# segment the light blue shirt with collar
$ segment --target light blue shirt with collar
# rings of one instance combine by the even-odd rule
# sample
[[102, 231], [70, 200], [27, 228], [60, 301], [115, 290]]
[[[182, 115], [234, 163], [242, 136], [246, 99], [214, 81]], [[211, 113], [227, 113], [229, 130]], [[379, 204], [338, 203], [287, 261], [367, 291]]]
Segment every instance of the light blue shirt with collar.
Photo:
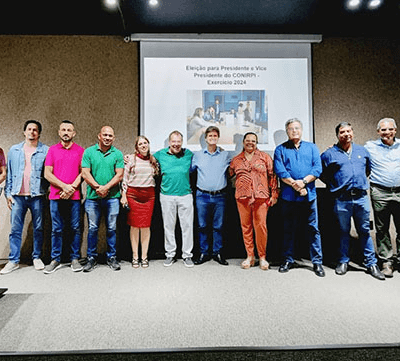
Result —
[[369, 141], [364, 145], [370, 154], [371, 164], [370, 182], [386, 187], [400, 187], [400, 139], [395, 138], [394, 144], [390, 146], [383, 143], [381, 139]]
[[227, 185], [227, 170], [230, 164], [231, 159], [228, 152], [223, 150], [219, 146], [214, 153], [210, 153], [207, 148], [195, 152], [192, 161], [191, 171], [197, 170], [197, 187], [202, 190], [211, 191], [218, 191], [225, 188]]

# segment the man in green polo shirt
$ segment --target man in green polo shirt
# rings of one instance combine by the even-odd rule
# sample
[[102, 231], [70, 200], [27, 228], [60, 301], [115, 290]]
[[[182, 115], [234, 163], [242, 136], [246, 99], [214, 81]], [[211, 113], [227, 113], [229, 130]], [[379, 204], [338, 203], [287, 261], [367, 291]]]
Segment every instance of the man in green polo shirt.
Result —
[[97, 265], [97, 254], [98, 232], [102, 212], [105, 217], [107, 230], [106, 234], [108, 247], [107, 254], [107, 263], [112, 270], [120, 270], [120, 266], [116, 258], [116, 231], [117, 219], [119, 212], [119, 199], [120, 197], [119, 184], [122, 181], [124, 165], [122, 152], [112, 145], [115, 139], [114, 130], [109, 126], [104, 126], [98, 135], [98, 143], [86, 149], [83, 155], [82, 164], [82, 176], [87, 184], [87, 194], [85, 202], [85, 209], [88, 219], [88, 246], [87, 255], [88, 261], [83, 270], [85, 272], [91, 272]]
[[192, 255], [193, 241], [193, 201], [192, 192], [190, 187], [189, 174], [193, 153], [188, 149], [182, 148], [183, 138], [182, 134], [178, 131], [173, 131], [169, 136], [169, 147], [158, 151], [153, 155], [159, 163], [162, 177], [160, 200], [164, 226], [166, 258], [164, 262], [164, 266], [169, 267], [175, 262], [176, 246], [175, 234], [176, 216], [178, 214], [179, 219], [182, 232], [182, 255], [183, 261], [186, 267], [193, 267]]

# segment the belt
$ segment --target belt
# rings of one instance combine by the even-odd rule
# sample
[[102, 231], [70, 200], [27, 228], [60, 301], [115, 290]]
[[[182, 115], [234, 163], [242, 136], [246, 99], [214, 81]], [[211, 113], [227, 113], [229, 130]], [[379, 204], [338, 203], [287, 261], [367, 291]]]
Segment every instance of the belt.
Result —
[[384, 190], [390, 192], [400, 192], [400, 187], [388, 187], [384, 186], [374, 183], [370, 183], [371, 186]]
[[358, 198], [363, 196], [367, 194], [367, 192], [366, 190], [358, 189], [352, 188], [354, 189], [340, 191], [339, 194], [340, 195], [352, 197], [354, 197]]
[[222, 190], [213, 191], [209, 191], [201, 189], [197, 187], [197, 189], [201, 192], [206, 193], [211, 195], [215, 195], [224, 193], [226, 192], [226, 188], [220, 189]]

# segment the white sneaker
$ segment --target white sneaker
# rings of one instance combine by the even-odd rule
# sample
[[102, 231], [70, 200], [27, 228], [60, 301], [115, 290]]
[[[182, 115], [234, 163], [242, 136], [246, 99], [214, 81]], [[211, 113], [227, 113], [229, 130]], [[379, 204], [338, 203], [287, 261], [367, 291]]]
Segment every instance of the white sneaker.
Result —
[[5, 266], [0, 272], [0, 274], [6, 274], [10, 273], [15, 270], [19, 268], [19, 265], [20, 264], [9, 261]]
[[35, 270], [42, 270], [46, 267], [45, 266], [41, 259], [39, 258], [33, 260], [33, 263]]
[[46, 274], [50, 274], [54, 272], [62, 266], [59, 261], [53, 260], [52, 260], [50, 264], [46, 266], [43, 272]]

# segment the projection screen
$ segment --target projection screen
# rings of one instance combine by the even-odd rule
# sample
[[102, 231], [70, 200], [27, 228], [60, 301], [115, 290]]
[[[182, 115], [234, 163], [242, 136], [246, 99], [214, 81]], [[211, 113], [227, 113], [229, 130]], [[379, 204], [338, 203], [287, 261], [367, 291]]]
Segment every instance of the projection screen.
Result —
[[140, 40], [141, 82], [140, 133], [149, 137], [153, 151], [168, 146], [168, 136], [171, 131], [178, 130], [184, 135], [184, 145], [192, 150], [198, 150], [204, 147], [204, 131], [208, 125], [215, 125], [220, 128], [221, 136], [219, 144], [226, 150], [235, 151], [241, 148], [243, 134], [249, 131], [255, 132], [259, 139], [259, 149], [272, 152], [276, 145], [286, 140], [284, 125], [289, 118], [299, 118], [303, 123], [303, 139], [313, 141], [311, 58], [311, 43], [321, 41], [321, 36], [312, 36], [267, 40], [263, 39], [239, 38], [233, 39], [208, 39], [198, 38], [186, 39], [182, 38], [168, 39], [136, 38]]

